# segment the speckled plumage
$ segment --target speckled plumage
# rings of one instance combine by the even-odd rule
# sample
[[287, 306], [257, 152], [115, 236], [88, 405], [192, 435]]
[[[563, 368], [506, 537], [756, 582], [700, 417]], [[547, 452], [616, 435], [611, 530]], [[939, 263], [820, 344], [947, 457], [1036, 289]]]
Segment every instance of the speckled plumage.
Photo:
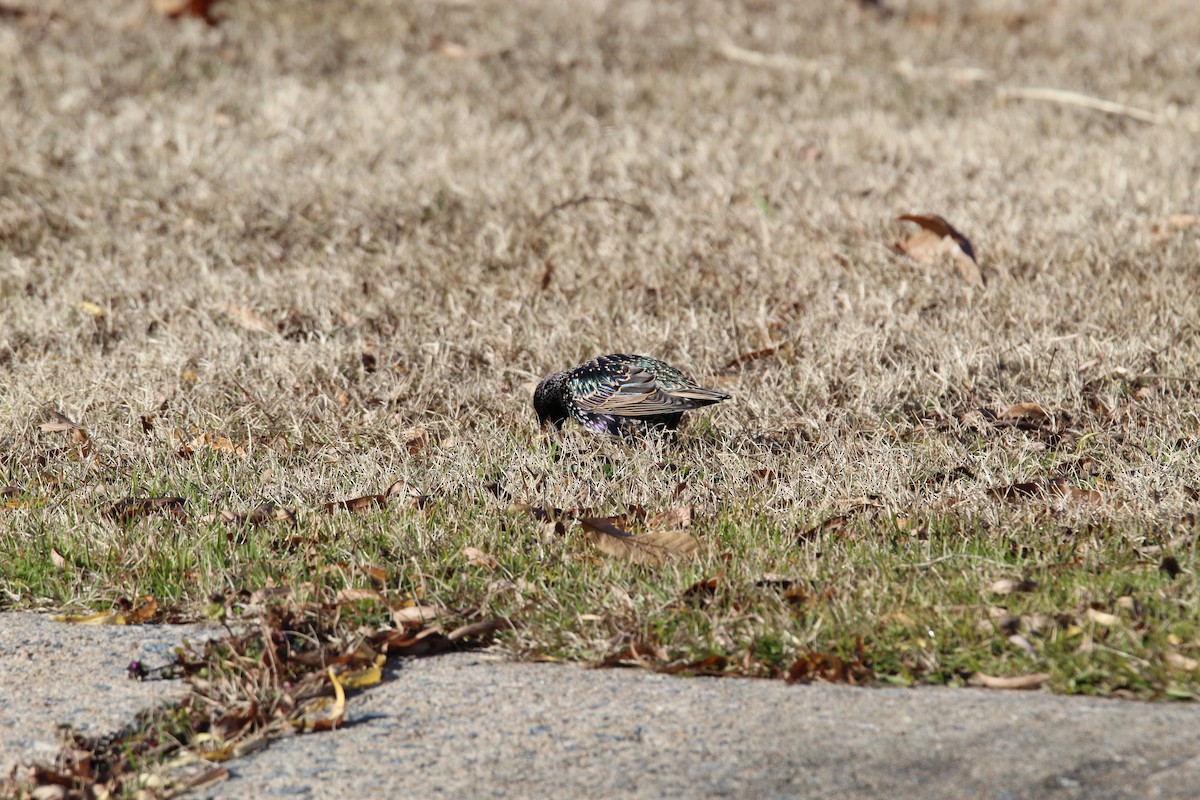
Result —
[[659, 360], [640, 355], [611, 354], [600, 356], [571, 369], [552, 374], [541, 381], [534, 393], [534, 407], [541, 425], [551, 423], [560, 428], [567, 418], [573, 418], [590, 431], [615, 435], [643, 433], [653, 429], [675, 430], [685, 411], [716, 403], [730, 398], [726, 393], [700, 386], [678, 370]]

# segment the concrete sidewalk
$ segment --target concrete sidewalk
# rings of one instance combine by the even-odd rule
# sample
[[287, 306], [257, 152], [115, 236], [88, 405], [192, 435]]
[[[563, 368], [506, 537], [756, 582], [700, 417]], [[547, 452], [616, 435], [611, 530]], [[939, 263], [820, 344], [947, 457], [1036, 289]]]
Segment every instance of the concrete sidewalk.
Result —
[[229, 764], [231, 779], [201, 792], [208, 798], [282, 797], [479, 797], [1012, 798], [1200, 798], [1200, 707], [954, 689], [858, 689], [836, 686], [789, 686], [781, 682], [671, 677], [638, 671], [591, 670], [550, 664], [512, 664], [468, 653], [406, 662], [393, 679], [355, 701], [350, 726], [332, 734], [292, 736], [249, 758]]
[[[329, 733], [290, 736], [249, 757], [226, 763], [231, 778], [192, 793], [206, 798], [285, 797], [627, 797], [1200, 798], [1200, 707], [1186, 704], [1150, 704], [1037, 694], [944, 689], [858, 689], [836, 686], [787, 686], [781, 682], [680, 678], [629, 670], [590, 670], [572, 666], [509, 663], [487, 654], [467, 653], [399, 662], [382, 685], [351, 697], [348, 727]], [[7, 704], [0, 722], [0, 766], [6, 773], [17, 760], [53, 757], [59, 721], [96, 733], [120, 728], [144, 705], [179, 697], [183, 688], [174, 682], [134, 682], [123, 677], [132, 657], [157, 663], [182, 636], [204, 636], [210, 628], [67, 626], [33, 614], [0, 614], [0, 688]]]
[[59, 724], [68, 724], [83, 733], [100, 735], [118, 730], [133, 720], [138, 711], [159, 702], [170, 702], [183, 696], [186, 690], [181, 681], [130, 681], [126, 669], [134, 659], [152, 666], [168, 663], [171, 650], [186, 637], [196, 641], [221, 633], [221, 629], [208, 626], [164, 626], [74, 625], [51, 621], [49, 616], [30, 613], [7, 612], [0, 614], [0, 697], [4, 701], [0, 719], [0, 775], [6, 776], [17, 762], [50, 761], [58, 754]]

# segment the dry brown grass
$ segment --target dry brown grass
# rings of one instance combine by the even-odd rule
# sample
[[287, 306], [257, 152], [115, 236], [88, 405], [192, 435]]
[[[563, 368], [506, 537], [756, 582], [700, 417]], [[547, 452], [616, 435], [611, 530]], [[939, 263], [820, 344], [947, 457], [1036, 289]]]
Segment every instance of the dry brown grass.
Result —
[[[1187, 588], [1164, 600], [1189, 627], [1196, 621], [1194, 516], [1200, 479], [1200, 328], [1196, 327], [1200, 226], [1162, 234], [1168, 215], [1197, 213], [1196, 96], [1200, 26], [1190, 2], [891, 2], [888, 16], [849, 3], [489, 2], [229, 3], [221, 26], [167, 22], [140, 2], [38, 3], [33, 13], [0, 21], [0, 407], [3, 481], [51, 503], [5, 514], [5, 551], [36, 563], [49, 537], [86, 551], [95, 568], [70, 580], [45, 580], [29, 566], [0, 575], [10, 603], [67, 602], [142, 591], [147, 544], [103, 519], [97, 508], [127, 494], [185, 494], [201, 513], [271, 500], [302, 509], [381, 489], [399, 476], [443, 504], [432, 520], [314, 521], [348, 559], [370, 539], [405, 564], [451, 557], [465, 541], [495, 551], [517, 549], [548, 571], [579, 553], [501, 519], [508, 501], [616, 511], [693, 503], [710, 573], [734, 552], [741, 573], [841, 571], [859, 586], [816, 631], [801, 618], [785, 626], [784, 654], [871, 629], [907, 589], [872, 558], [908, 563], [976, 549], [1011, 555], [1010, 572], [1058, 562], [1040, 546], [1079, 534], [1071, 557], [1117, 558], [1111, 585], [1057, 599], [1074, 609], [1115, 602], [1121, 578], [1176, 552]], [[649, 353], [729, 389], [736, 401], [693, 418], [678, 442], [631, 447], [568, 432], [559, 451], [536, 427], [528, 398], [537, 377], [610, 350]], [[948, 265], [918, 264], [893, 251], [902, 213], [942, 213], [974, 240], [987, 286], [966, 287]], [[238, 584], [261, 554], [219, 550], [189, 560], [179, 601]], [[1157, 126], [1056, 103], [998, 99], [998, 88], [1056, 87], [1163, 113]], [[1103, 502], [995, 502], [986, 488], [1057, 476], [1103, 493]], [[535, 626], [513, 646], [595, 654], [615, 628], [592, 629], [565, 613], [552, 635]], [[35, 427], [55, 408], [88, 426], [96, 452], [73, 462]], [[176, 430], [217, 432], [247, 446], [251, 457], [178, 459]], [[795, 546], [794, 535], [866, 498], [880, 508], [847, 546], [837, 528]], [[978, 413], [1036, 401], [1055, 417], [1042, 431], [1000, 426]], [[630, 586], [640, 626], [657, 613], [637, 600], [659, 578], [595, 567], [594, 580]], [[179, 537], [218, 541], [210, 523], [143, 530], [155, 548]], [[402, 431], [421, 426], [430, 443], [413, 454]], [[623, 604], [598, 585], [581, 607]], [[777, 353], [727, 369], [741, 354], [771, 346]], [[920, 589], [924, 608], [941, 604], [937, 581]], [[267, 331], [248, 330], [238, 309], [253, 310]], [[989, 579], [967, 561], [953, 580]]]

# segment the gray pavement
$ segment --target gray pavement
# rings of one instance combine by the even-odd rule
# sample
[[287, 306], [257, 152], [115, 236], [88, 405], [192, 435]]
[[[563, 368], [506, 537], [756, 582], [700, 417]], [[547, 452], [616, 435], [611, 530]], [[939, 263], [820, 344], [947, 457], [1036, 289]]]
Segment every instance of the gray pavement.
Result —
[[[348, 726], [335, 732], [290, 736], [251, 756], [226, 763], [231, 777], [193, 792], [202, 798], [619, 797], [1171, 798], [1200, 798], [1200, 707], [1182, 704], [1150, 704], [980, 690], [924, 689], [858, 689], [836, 686], [787, 686], [781, 682], [679, 678], [629, 670], [591, 670], [566, 665], [509, 663], [483, 652], [402, 661], [382, 685], [351, 697]], [[204, 630], [172, 627], [86, 628], [53, 623], [32, 614], [0, 614], [0, 687], [6, 706], [0, 721], [0, 766], [6, 771], [16, 759], [53, 756], [56, 722], [69, 722], [92, 733], [114, 730], [131, 719], [140, 706], [178, 696], [176, 683], [126, 681], [123, 671], [132, 657], [156, 660], [182, 636], [204, 635]]]
[[139, 710], [184, 696], [184, 685], [178, 681], [133, 681], [125, 671], [132, 660], [138, 659], [155, 666], [169, 661], [169, 651], [187, 637], [197, 640], [212, 635], [213, 628], [204, 626], [91, 626], [53, 622], [48, 616], [29, 613], [0, 612], [0, 775], [6, 775], [17, 762], [50, 762], [58, 752], [59, 724], [68, 724], [86, 734], [101, 735], [115, 731], [133, 720]]
[[393, 679], [355, 700], [348, 727], [331, 734], [292, 736], [249, 758], [228, 764], [232, 779], [202, 790], [206, 798], [606, 797], [888, 798], [1200, 798], [1200, 708], [1178, 704], [1148, 704], [978, 690], [930, 689], [859, 689], [835, 686], [789, 686], [781, 682], [671, 677], [637, 671], [592, 670], [552, 664], [512, 664], [474, 653], [405, 662]]

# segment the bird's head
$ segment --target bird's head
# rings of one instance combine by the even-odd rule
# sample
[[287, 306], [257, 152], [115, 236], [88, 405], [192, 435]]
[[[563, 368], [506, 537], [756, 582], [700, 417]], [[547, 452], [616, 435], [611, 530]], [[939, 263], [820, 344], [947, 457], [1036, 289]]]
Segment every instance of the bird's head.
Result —
[[549, 424], [553, 424], [559, 430], [568, 417], [569, 413], [563, 393], [565, 380], [563, 373], [557, 373], [542, 380], [535, 389], [533, 400], [534, 407], [540, 425], [544, 428]]

